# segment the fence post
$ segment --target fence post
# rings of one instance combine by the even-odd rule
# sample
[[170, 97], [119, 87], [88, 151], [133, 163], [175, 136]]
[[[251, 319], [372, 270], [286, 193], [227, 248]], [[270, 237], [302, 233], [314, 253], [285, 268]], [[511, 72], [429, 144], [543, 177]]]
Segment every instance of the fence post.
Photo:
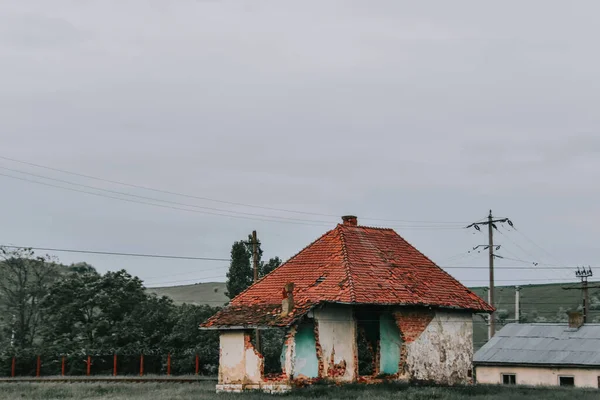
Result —
[[40, 377], [41, 371], [41, 359], [40, 355], [37, 356], [36, 371], [36, 377]]
[[140, 357], [140, 377], [143, 376], [144, 370], [144, 357], [143, 352]]
[[117, 355], [115, 352], [113, 359], [113, 376], [117, 376]]
[[13, 377], [14, 378], [16, 374], [16, 358], [14, 355], [12, 359], [11, 372], [11, 377]]
[[168, 353], [167, 362], [167, 375], [170, 376], [171, 374], [171, 355], [172, 354]]
[[195, 374], [198, 375], [199, 373], [199, 358], [198, 354], [196, 354], [195, 359]]
[[90, 376], [91, 370], [91, 357], [89, 354], [87, 357], [87, 364], [86, 375], [89, 376]]
[[62, 356], [61, 365], [61, 376], [65, 376], [65, 356]]

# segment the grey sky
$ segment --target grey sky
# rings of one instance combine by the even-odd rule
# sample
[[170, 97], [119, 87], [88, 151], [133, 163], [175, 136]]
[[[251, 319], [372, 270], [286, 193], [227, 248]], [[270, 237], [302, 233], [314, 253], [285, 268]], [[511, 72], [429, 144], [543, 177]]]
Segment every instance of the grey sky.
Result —
[[[483, 218], [491, 207], [498, 216], [509, 216], [523, 233], [552, 254], [548, 254], [515, 231], [496, 235], [508, 257], [569, 266], [597, 264], [600, 167], [600, 90], [597, 16], [600, 6], [596, 1], [417, 2], [411, 1], [194, 1], [190, 0], [14, 1], [0, 1], [0, 155], [104, 178], [216, 199], [332, 215], [355, 214], [363, 224], [393, 226], [399, 233], [442, 266], [486, 266], [486, 255], [450, 258], [486, 241], [485, 235], [458, 229], [421, 228], [426, 224], [363, 220], [368, 217], [392, 220], [471, 221]], [[288, 258], [335, 224], [340, 219], [255, 209], [164, 195], [94, 181], [0, 160], [0, 166], [134, 194], [209, 207], [329, 222], [326, 226], [263, 222], [168, 209], [75, 193], [0, 176], [1, 244], [217, 257], [228, 257], [231, 244], [257, 229], [267, 255]], [[153, 285], [224, 279], [227, 264], [58, 254], [62, 262], [88, 261], [102, 271], [124, 267]], [[502, 271], [502, 266], [524, 265], [500, 260], [499, 280], [573, 278], [572, 271]], [[447, 269], [468, 285], [485, 285], [487, 270]]]

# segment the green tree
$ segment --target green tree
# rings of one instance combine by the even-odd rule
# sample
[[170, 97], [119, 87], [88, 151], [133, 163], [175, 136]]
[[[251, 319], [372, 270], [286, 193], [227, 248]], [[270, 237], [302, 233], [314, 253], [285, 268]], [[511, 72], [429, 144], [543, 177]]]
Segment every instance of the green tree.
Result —
[[204, 305], [196, 305], [184, 304], [176, 308], [175, 317], [175, 322], [172, 327], [172, 333], [166, 338], [165, 347], [178, 354], [179, 358], [190, 360], [188, 365], [193, 365], [192, 360], [197, 353], [202, 361], [201, 364], [204, 373], [215, 374], [218, 368], [219, 352], [219, 335], [217, 331], [198, 330], [199, 325], [217, 312], [221, 308]]
[[22, 249], [10, 250], [6, 248], [0, 248], [0, 306], [4, 319], [3, 329], [6, 336], [11, 336], [14, 347], [21, 348], [31, 347], [37, 339], [42, 321], [42, 314], [40, 310], [40, 303], [48, 294], [50, 285], [58, 276], [56, 267], [49, 257], [36, 257], [32, 249]]
[[[47, 317], [47, 321], [44, 332], [47, 343], [55, 346], [57, 351], [65, 349], [112, 349], [131, 342], [131, 335], [123, 321], [131, 321], [127, 318], [140, 308], [140, 304], [144, 303], [147, 299], [141, 280], [128, 274], [124, 269], [116, 272], [108, 272], [103, 275], [93, 272], [81, 274], [74, 272], [53, 285], [48, 296], [43, 303], [43, 308]], [[140, 318], [148, 314], [137, 313]]]
[[233, 244], [231, 251], [231, 261], [227, 277], [226, 286], [227, 290], [225, 294], [230, 298], [233, 298], [250, 286], [253, 279], [253, 272], [251, 264], [252, 253], [248, 251], [248, 247], [243, 241], [238, 241]]
[[168, 340], [173, 331], [173, 327], [178, 321], [178, 307], [174, 305], [173, 300], [165, 296], [160, 297], [153, 294], [146, 295], [144, 299], [132, 309], [132, 312], [127, 313], [119, 323], [114, 331], [118, 334], [118, 340], [114, 346], [124, 352], [144, 352], [163, 351], [170, 348]]
[[279, 257], [275, 257], [270, 259], [269, 260], [269, 261], [265, 263], [263, 262], [261, 263], [260, 274], [261, 277], [266, 275], [271, 272], [276, 268], [280, 266], [282, 263], [281, 259]]
[[[249, 287], [253, 283], [254, 277], [254, 273], [252, 259], [253, 250], [252, 241], [252, 237], [250, 234], [247, 241], [237, 241], [233, 244], [231, 252], [231, 261], [227, 277], [226, 287], [227, 289], [226, 295], [231, 299]], [[261, 260], [263, 253], [262, 247], [259, 240], [257, 245], [258, 261], [259, 279], [276, 268], [282, 263], [278, 256], [271, 259], [266, 263]]]

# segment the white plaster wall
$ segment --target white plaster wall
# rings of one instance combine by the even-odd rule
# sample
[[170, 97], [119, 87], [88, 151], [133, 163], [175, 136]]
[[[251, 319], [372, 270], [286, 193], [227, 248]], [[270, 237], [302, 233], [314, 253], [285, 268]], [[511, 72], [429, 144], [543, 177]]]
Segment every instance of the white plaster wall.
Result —
[[319, 337], [318, 339], [321, 347], [324, 367], [324, 374], [327, 375], [332, 352], [334, 352], [334, 361], [336, 364], [345, 359], [346, 365], [346, 370], [344, 375], [338, 379], [342, 381], [352, 381], [356, 379], [355, 373], [356, 367], [356, 325], [351, 306], [328, 304], [322, 308], [314, 311], [314, 316], [318, 325]]
[[245, 376], [245, 356], [244, 331], [222, 331], [220, 334], [220, 349], [219, 372], [219, 384], [243, 383]]
[[245, 376], [246, 382], [251, 383], [258, 383], [262, 382], [262, 372], [261, 374], [263, 360], [256, 354], [254, 348], [246, 348], [245, 351]]
[[535, 386], [539, 385], [548, 386], [559, 386], [559, 376], [574, 376], [575, 384], [576, 387], [591, 387], [598, 388], [600, 373], [600, 368], [596, 369], [553, 368], [531, 367], [515, 367], [505, 366], [507, 367], [477, 366], [476, 373], [477, 383], [488, 384], [502, 384], [502, 374], [516, 374], [516, 383], [520, 385], [528, 385]]
[[465, 383], [469, 381], [468, 372], [472, 367], [472, 358], [473, 354], [472, 339], [473, 330], [471, 313], [437, 310], [433, 319], [427, 327], [415, 341], [406, 344], [406, 359], [407, 375], [402, 378], [414, 378], [420, 380], [432, 380], [442, 383], [454, 384], [459, 383]]

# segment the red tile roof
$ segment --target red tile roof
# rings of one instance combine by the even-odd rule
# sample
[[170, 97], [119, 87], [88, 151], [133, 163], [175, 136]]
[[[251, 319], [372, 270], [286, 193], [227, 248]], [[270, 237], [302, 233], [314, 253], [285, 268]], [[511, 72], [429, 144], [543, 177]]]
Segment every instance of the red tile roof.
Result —
[[[349, 224], [340, 224], [334, 229], [326, 233], [292, 258], [233, 299], [230, 305], [206, 321], [202, 326], [206, 328], [228, 327], [287, 326], [318, 303], [329, 302], [386, 305], [423, 305], [461, 309], [483, 312], [493, 311], [492, 307], [448, 274], [391, 229], [356, 226]], [[288, 282], [293, 282], [295, 286], [293, 291], [295, 306], [293, 314], [284, 318], [280, 317], [283, 286]]]

